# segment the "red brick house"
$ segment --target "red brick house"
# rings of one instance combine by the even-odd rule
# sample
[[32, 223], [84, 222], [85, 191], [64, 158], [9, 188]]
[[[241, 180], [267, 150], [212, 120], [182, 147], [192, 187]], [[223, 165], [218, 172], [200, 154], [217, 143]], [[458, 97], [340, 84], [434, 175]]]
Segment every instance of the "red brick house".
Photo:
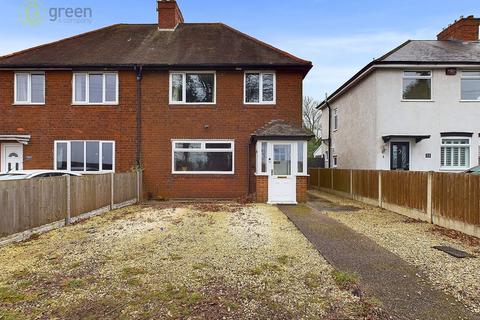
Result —
[[304, 200], [306, 185], [306, 142], [311, 135], [301, 128], [302, 81], [313, 65], [220, 23], [185, 23], [176, 1], [158, 0], [158, 24], [118, 24], [5, 56], [0, 58], [0, 111], [3, 117], [0, 126], [1, 171], [20, 169], [49, 169], [78, 171], [88, 173], [127, 171], [140, 166], [144, 169], [144, 189], [147, 196], [157, 198], [237, 198], [256, 193], [258, 201], [277, 203], [293, 203]]

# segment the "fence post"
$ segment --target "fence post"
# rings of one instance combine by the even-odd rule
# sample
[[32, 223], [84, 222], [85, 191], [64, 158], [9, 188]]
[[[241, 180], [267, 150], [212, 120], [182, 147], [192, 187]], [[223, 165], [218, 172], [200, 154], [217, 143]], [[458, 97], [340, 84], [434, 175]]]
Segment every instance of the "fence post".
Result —
[[429, 220], [428, 221], [433, 224], [433, 218], [432, 199], [432, 190], [433, 176], [433, 172], [429, 171], [427, 177], [427, 215]]
[[378, 205], [381, 209], [382, 207], [382, 172], [380, 169], [378, 172]]
[[354, 170], [350, 169], [350, 193], [352, 196], [353, 199], [353, 171]]
[[320, 168], [315, 169], [317, 170], [317, 185], [316, 183], [317, 190], [320, 190]]
[[334, 187], [334, 169], [330, 169], [331, 175], [331, 188], [333, 191]]
[[114, 210], [114, 174], [113, 172], [109, 175], [111, 175], [111, 202], [110, 206], [111, 208], [109, 209]]
[[140, 170], [137, 170], [136, 173], [136, 183], [137, 203], [141, 202], [140, 201], [140, 192], [141, 194], [140, 185]]
[[65, 220], [65, 225], [69, 225], [71, 221], [71, 177], [72, 176], [68, 175], [66, 177], [67, 189], [66, 187], [67, 193], [67, 212]]

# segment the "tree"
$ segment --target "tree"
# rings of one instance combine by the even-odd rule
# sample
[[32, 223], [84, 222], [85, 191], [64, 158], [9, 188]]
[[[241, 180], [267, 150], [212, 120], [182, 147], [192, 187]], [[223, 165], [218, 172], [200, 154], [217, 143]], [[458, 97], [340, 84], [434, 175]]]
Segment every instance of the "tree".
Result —
[[311, 97], [306, 96], [303, 100], [303, 126], [315, 135], [316, 139], [319, 139], [321, 135], [321, 126], [320, 121], [322, 112], [316, 107], [320, 104]]

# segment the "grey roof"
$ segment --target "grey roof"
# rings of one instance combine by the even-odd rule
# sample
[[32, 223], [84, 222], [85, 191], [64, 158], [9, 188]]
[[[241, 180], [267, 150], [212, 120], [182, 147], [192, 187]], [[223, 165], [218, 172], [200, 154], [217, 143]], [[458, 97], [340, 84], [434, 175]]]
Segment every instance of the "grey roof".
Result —
[[264, 126], [256, 130], [252, 135], [253, 138], [257, 139], [275, 139], [279, 138], [304, 140], [312, 138], [314, 135], [310, 132], [304, 128], [293, 125], [283, 120], [272, 120], [264, 125]]
[[404, 43], [382, 57], [376, 60], [378, 62], [394, 62], [437, 63], [447, 62], [464, 63], [480, 63], [480, 42], [466, 42], [451, 40], [440, 41], [438, 40], [411, 40]]
[[238, 31], [222, 23], [181, 23], [172, 31], [160, 31], [157, 24], [120, 24], [114, 25], [8, 55], [0, 58], [0, 67], [90, 67], [94, 66], [103, 67], [116, 67], [138, 65], [167, 68], [172, 66], [181, 67], [239, 67], [246, 66], [298, 68], [306, 73], [312, 66], [311, 62], [303, 60]]

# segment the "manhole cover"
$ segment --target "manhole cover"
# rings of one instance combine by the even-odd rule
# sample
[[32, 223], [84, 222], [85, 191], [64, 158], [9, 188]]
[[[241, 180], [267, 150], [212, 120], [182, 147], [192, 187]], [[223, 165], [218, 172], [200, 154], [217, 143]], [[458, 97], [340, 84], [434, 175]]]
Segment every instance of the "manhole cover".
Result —
[[432, 248], [439, 250], [457, 258], [464, 258], [475, 257], [464, 251], [459, 250], [449, 246], [435, 246]]

